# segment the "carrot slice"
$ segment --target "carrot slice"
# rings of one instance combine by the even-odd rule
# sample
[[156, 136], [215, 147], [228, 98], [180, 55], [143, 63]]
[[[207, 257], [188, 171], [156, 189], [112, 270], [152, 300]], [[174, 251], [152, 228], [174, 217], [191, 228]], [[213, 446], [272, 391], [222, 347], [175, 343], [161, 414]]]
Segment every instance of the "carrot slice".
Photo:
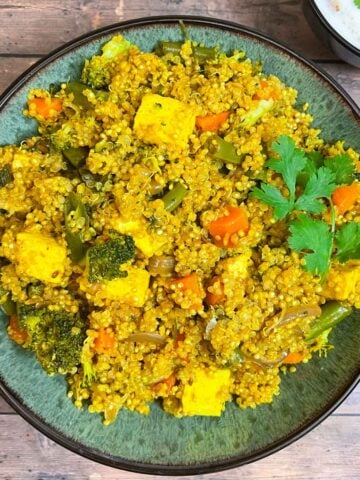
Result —
[[203, 131], [217, 132], [223, 123], [229, 118], [230, 112], [226, 111], [216, 114], [210, 114], [196, 117], [196, 124], [197, 128]]
[[171, 389], [172, 389], [176, 382], [176, 377], [175, 373], [172, 373], [170, 376], [163, 380], [153, 385], [152, 388], [156, 391], [160, 390], [160, 388], [162, 385], [166, 385], [167, 389], [167, 393], [170, 393]]
[[60, 99], [56, 98], [34, 98], [29, 100], [28, 105], [31, 113], [37, 116], [43, 117], [44, 119], [48, 119], [56, 117], [58, 113], [62, 112], [62, 103]]
[[195, 299], [195, 302], [189, 308], [197, 310], [201, 307], [204, 294], [203, 289], [202, 289], [200, 280], [197, 274], [195, 272], [185, 276], [170, 280], [169, 285], [173, 285], [180, 289], [181, 291], [186, 292], [190, 292]]
[[241, 207], [227, 206], [228, 215], [222, 216], [211, 222], [207, 226], [208, 231], [215, 241], [218, 246], [231, 248], [236, 246], [237, 242], [232, 240], [231, 235], [241, 232], [247, 234], [249, 230], [249, 222], [245, 210]]
[[17, 315], [11, 315], [8, 328], [8, 333], [10, 338], [17, 343], [21, 345], [25, 343], [28, 338], [28, 334], [26, 330], [22, 330], [19, 323]]
[[98, 332], [98, 336], [96, 337], [94, 342], [95, 350], [99, 353], [107, 352], [113, 350], [113, 349], [115, 345], [115, 340], [114, 336], [112, 332], [104, 328], [100, 328]]
[[355, 182], [350, 185], [342, 186], [336, 188], [332, 195], [332, 200], [334, 204], [337, 208], [338, 213], [342, 215], [351, 209], [354, 205], [359, 198], [360, 200], [360, 183]]
[[221, 277], [216, 276], [209, 282], [209, 287], [214, 287], [216, 284], [216, 291], [211, 292], [207, 289], [206, 298], [206, 302], [209, 306], [223, 303], [226, 299], [226, 296], [224, 292], [224, 285], [220, 278]]
[[268, 81], [264, 80], [260, 80], [260, 87], [257, 92], [252, 96], [253, 100], [268, 100], [272, 99], [274, 100], [278, 98], [279, 96], [275, 89], [269, 85]]
[[301, 363], [304, 357], [303, 353], [291, 352], [293, 353], [289, 353], [285, 358], [282, 363], [285, 364], [296, 364]]

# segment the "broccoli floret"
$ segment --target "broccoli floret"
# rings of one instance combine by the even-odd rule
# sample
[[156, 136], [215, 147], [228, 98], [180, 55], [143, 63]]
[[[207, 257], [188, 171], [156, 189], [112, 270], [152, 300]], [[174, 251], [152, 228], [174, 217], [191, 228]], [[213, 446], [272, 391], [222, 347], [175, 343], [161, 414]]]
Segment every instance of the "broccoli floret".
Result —
[[86, 336], [85, 330], [86, 326], [79, 314], [73, 315], [63, 311], [56, 312], [45, 309], [37, 309], [31, 306], [18, 306], [18, 312], [19, 324], [22, 330], [25, 330], [28, 334], [27, 339], [23, 346], [24, 347], [34, 352], [39, 362], [48, 374], [60, 373], [65, 374], [71, 372], [80, 362], [81, 349]]
[[94, 56], [89, 60], [86, 61], [82, 74], [81, 81], [95, 88], [103, 88], [110, 84], [112, 75], [112, 68], [111, 61], [117, 56], [127, 51], [131, 46], [130, 42], [118, 35], [114, 37], [102, 47], [102, 55]]
[[123, 270], [120, 270], [121, 265], [134, 257], [135, 253], [135, 244], [133, 238], [128, 235], [124, 235], [113, 238], [102, 244], [96, 245], [88, 249], [87, 254], [88, 278], [89, 282], [101, 282], [104, 280], [111, 280], [115, 278], [127, 276], [127, 271]]

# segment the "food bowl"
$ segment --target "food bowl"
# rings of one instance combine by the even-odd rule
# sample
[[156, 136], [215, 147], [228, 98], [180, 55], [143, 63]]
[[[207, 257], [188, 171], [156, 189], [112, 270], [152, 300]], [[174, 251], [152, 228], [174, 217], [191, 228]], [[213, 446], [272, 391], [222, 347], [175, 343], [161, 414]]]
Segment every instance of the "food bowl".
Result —
[[[212, 472], [234, 467], [255, 461], [279, 450], [308, 432], [334, 411], [358, 383], [360, 375], [360, 325], [358, 312], [354, 313], [332, 332], [330, 339], [335, 348], [329, 352], [326, 360], [316, 357], [307, 365], [299, 365], [296, 375], [283, 375], [281, 393], [272, 403], [253, 409], [242, 410], [230, 402], [221, 417], [203, 417], [199, 416], [176, 418], [166, 414], [156, 402], [151, 405], [151, 414], [145, 416], [123, 409], [114, 423], [106, 427], [101, 422], [100, 416], [76, 409], [66, 394], [66, 381], [59, 375], [48, 377], [31, 354], [10, 341], [6, 333], [6, 318], [0, 318], [0, 393], [26, 420], [47, 436], [67, 448], [90, 459], [115, 467], [136, 472], [169, 475], [186, 475]], [[332, 79], [292, 51], [259, 33], [229, 22], [195, 17], [155, 17], [116, 24], [88, 34], [60, 48], [36, 64], [9, 87], [0, 100], [0, 144], [17, 143], [36, 131], [36, 124], [22, 116], [28, 89], [35, 87], [48, 87], [49, 83], [78, 78], [84, 59], [98, 53], [100, 46], [117, 33], [121, 33], [143, 50], [150, 52], [161, 39], [176, 41], [182, 38], [179, 20], [183, 20], [192, 39], [208, 46], [218, 45], [223, 51], [245, 50], [248, 57], [262, 62], [265, 73], [272, 73], [299, 91], [298, 104], [308, 102], [315, 126], [322, 126], [322, 136], [327, 142], [340, 138], [348, 145], [360, 150], [359, 108]]]
[[311, 27], [319, 38], [340, 58], [346, 62], [360, 68], [360, 8], [356, 6], [353, 0], [338, 1], [336, 0], [304, 0], [303, 5], [304, 13]]

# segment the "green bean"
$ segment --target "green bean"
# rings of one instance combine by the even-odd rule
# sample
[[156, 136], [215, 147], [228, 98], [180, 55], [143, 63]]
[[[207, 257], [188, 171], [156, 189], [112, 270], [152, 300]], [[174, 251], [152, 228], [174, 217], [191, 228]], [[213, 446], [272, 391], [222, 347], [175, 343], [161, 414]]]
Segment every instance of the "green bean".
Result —
[[312, 341], [325, 331], [332, 328], [336, 325], [342, 320], [348, 316], [352, 313], [352, 309], [343, 305], [336, 301], [330, 301], [323, 306], [321, 315], [315, 320], [306, 336], [305, 340], [308, 342]]
[[[211, 48], [200, 46], [193, 46], [193, 53], [194, 57], [198, 62], [200, 64], [205, 63], [206, 61], [215, 59], [217, 52], [216, 48]], [[181, 50], [182, 42], [160, 42], [157, 47], [155, 51], [157, 55], [162, 56], [168, 54], [176, 55], [180, 55]]]
[[87, 98], [84, 93], [85, 90], [92, 90], [90, 87], [80, 82], [76, 81], [72, 82], [68, 82], [66, 86], [65, 91], [67, 94], [72, 94], [73, 96], [73, 100], [75, 104], [84, 108], [88, 109], [92, 108], [92, 105]]
[[0, 171], [0, 188], [2, 188], [4, 187], [13, 181], [13, 176], [11, 172], [10, 167], [7, 165], [5, 165]]
[[240, 164], [244, 157], [237, 154], [235, 146], [229, 142], [226, 141], [220, 137], [215, 134], [208, 143], [208, 147], [209, 151], [215, 159], [221, 160], [227, 163]]
[[64, 156], [75, 168], [79, 168], [83, 166], [88, 155], [89, 149], [88, 147], [78, 147], [76, 148], [71, 147], [64, 149], [62, 152]]
[[77, 195], [70, 193], [65, 202], [64, 212], [65, 218], [65, 236], [70, 252], [70, 257], [73, 262], [78, 264], [84, 258], [87, 250], [85, 243], [83, 242], [79, 231], [74, 232], [70, 226], [71, 221], [76, 221], [83, 217], [84, 221], [84, 227], [89, 227], [89, 217], [85, 206]]
[[186, 195], [188, 191], [186, 187], [182, 183], [178, 182], [173, 185], [173, 188], [166, 193], [162, 198], [162, 200], [164, 203], [164, 207], [166, 211], [171, 212], [179, 206]]

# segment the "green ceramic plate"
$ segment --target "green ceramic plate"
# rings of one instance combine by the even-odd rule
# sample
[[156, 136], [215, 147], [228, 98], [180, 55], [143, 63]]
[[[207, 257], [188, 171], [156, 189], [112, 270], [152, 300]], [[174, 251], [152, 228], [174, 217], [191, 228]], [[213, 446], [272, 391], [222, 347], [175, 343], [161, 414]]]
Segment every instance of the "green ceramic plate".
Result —
[[[176, 419], [167, 414], [155, 402], [151, 407], [151, 415], [144, 416], [125, 410], [121, 411], [116, 422], [107, 428], [102, 425], [100, 416], [76, 409], [66, 395], [66, 384], [61, 376], [47, 377], [31, 355], [10, 341], [5, 332], [6, 318], [0, 318], [0, 392], [21, 415], [42, 432], [67, 448], [92, 459], [115, 467], [135, 471], [168, 475], [190, 474], [216, 471], [251, 462], [274, 452], [300, 437], [314, 427], [339, 405], [359, 381], [360, 363], [360, 320], [355, 313], [336, 328], [330, 338], [336, 348], [330, 351], [326, 360], [316, 358], [307, 365], [300, 366], [296, 374], [283, 376], [280, 396], [270, 405], [261, 406], [254, 410], [241, 410], [230, 403], [221, 418], [199, 417]], [[360, 149], [359, 110], [336, 83], [308, 62], [284, 47], [256, 32], [228, 22], [192, 17], [183, 17], [192, 38], [209, 46], [219, 45], [222, 50], [229, 51], [235, 49], [245, 50], [248, 57], [262, 62], [266, 73], [273, 73], [299, 91], [299, 104], [307, 101], [315, 118], [314, 124], [322, 128], [322, 135], [326, 140], [344, 139], [347, 144]], [[28, 89], [32, 87], [47, 87], [49, 83], [78, 78], [84, 59], [98, 52], [101, 45], [117, 32], [124, 34], [129, 40], [144, 50], [152, 50], [159, 40], [181, 40], [178, 17], [162, 17], [131, 21], [108, 27], [85, 36], [58, 50], [31, 68], [7, 90], [0, 101], [0, 145], [19, 141], [36, 131], [36, 125], [21, 115]]]

